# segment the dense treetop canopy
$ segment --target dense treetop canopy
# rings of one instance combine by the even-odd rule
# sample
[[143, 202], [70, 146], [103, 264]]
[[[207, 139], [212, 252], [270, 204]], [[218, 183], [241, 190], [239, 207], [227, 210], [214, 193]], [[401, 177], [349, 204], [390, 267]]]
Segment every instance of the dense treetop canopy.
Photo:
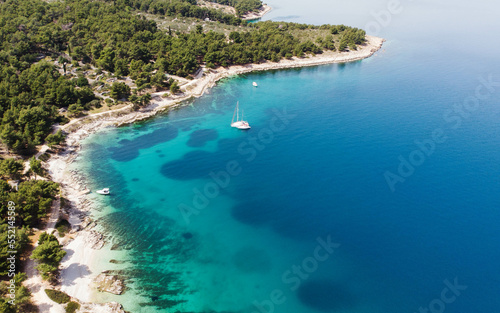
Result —
[[253, 11], [255, 11], [262, 7], [263, 4], [261, 0], [210, 0], [210, 2], [213, 2], [234, 7], [235, 8], [238, 15], [240, 16], [246, 13]]

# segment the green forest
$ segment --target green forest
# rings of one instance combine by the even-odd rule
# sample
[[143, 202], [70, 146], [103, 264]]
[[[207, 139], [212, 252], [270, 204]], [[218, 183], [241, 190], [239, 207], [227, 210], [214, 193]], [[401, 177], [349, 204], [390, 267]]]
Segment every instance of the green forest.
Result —
[[[52, 205], [53, 201], [59, 192], [59, 185], [51, 181], [36, 179], [45, 174], [40, 161], [33, 158], [29, 162], [31, 166], [30, 170], [26, 172], [23, 162], [9, 158], [0, 161], [0, 217], [1, 221], [0, 226], [0, 276], [5, 282], [15, 281], [15, 299], [13, 304], [8, 302], [11, 298], [5, 296], [10, 293], [8, 284], [0, 283], [0, 312], [36, 312], [36, 308], [32, 305], [29, 290], [21, 285], [27, 276], [19, 270], [23, 268], [23, 263], [29, 256], [29, 254], [33, 249], [32, 258], [37, 260], [37, 267], [45, 279], [50, 280], [55, 278], [61, 260], [65, 253], [54, 236], [41, 233], [38, 247], [34, 251], [30, 237], [33, 233], [33, 227], [40, 227], [40, 220], [46, 216]], [[9, 258], [13, 254], [9, 251], [16, 251], [14, 263]], [[8, 183], [7, 180], [18, 182], [16, 187]], [[50, 239], [50, 243], [43, 243]]]
[[259, 0], [211, 0], [209, 1], [213, 2], [234, 7], [236, 10], [238, 16], [241, 16], [248, 12], [255, 11], [262, 7], [263, 3]]
[[[26, 161], [37, 152], [37, 147], [45, 143], [52, 147], [64, 143], [64, 134], [60, 131], [53, 133], [53, 125], [67, 123], [70, 118], [77, 117], [104, 104], [131, 101], [136, 109], [148, 104], [151, 99], [150, 91], [169, 90], [174, 94], [179, 91], [178, 81], [170, 76], [178, 76], [191, 79], [201, 66], [212, 68], [270, 61], [277, 62], [282, 59], [322, 53], [327, 50], [336, 51], [354, 50], [365, 41], [366, 34], [363, 30], [342, 25], [325, 25], [319, 26], [271, 21], [254, 23], [248, 23], [239, 16], [262, 7], [260, 0], [221, 0], [211, 1], [235, 7], [237, 14], [233, 15], [217, 10], [198, 6], [195, 0], [73, 0], [57, 1], [25, 0], [6, 0], [0, 2], [0, 138], [3, 149], [22, 157]], [[6, 261], [10, 210], [7, 203], [15, 203], [16, 250], [23, 255], [29, 252], [33, 244], [28, 238], [34, 227], [39, 227], [59, 192], [58, 184], [39, 178], [45, 174], [39, 160], [30, 159], [30, 171], [25, 172], [25, 164], [4, 153], [0, 158], [0, 276], [4, 277], [8, 274]], [[54, 279], [60, 261], [64, 254], [55, 236], [43, 234], [38, 241], [39, 246], [31, 256], [37, 260], [39, 270], [45, 279]], [[30, 312], [29, 291], [19, 287], [18, 306], [14, 309], [6, 304], [7, 298], [0, 300], [0, 312]], [[107, 99], [97, 93], [101, 76], [116, 80], [109, 86]], [[177, 30], [173, 21], [200, 21], [187, 31]], [[215, 24], [221, 31], [207, 30], [203, 27], [208, 23]], [[119, 80], [126, 77], [133, 81], [132, 87]], [[7, 287], [0, 283], [0, 295], [6, 295]], [[19, 181], [16, 189], [6, 181]], [[19, 285], [25, 279], [20, 272]]]

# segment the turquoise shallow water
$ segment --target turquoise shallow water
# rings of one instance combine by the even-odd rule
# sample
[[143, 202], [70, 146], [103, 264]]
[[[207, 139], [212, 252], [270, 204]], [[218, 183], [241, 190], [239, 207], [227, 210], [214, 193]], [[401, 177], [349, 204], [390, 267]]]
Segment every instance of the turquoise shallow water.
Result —
[[[500, 304], [497, 296], [500, 277], [495, 261], [500, 255], [498, 247], [500, 147], [498, 143], [500, 86], [482, 87], [483, 97], [473, 100], [481, 79], [500, 81], [498, 52], [499, 42], [491, 42], [488, 31], [500, 25], [488, 12], [499, 6], [489, 2], [473, 8], [461, 3], [435, 4], [420, 2], [406, 6], [379, 34], [389, 39], [382, 50], [368, 60], [346, 64], [248, 74], [225, 80], [203, 97], [150, 121], [117, 129], [109, 128], [87, 139], [77, 165], [89, 175], [92, 190], [110, 186], [113, 196], [95, 199], [105, 208], [96, 214], [102, 226], [111, 232], [114, 248], [127, 252], [118, 268], [128, 277], [129, 290], [122, 297], [107, 297], [122, 303], [130, 312], [417, 312], [420, 306], [452, 312], [480, 311], [495, 312]], [[370, 10], [385, 9], [385, 2], [337, 4], [342, 17], [321, 9], [323, 1], [315, 0], [306, 8], [277, 2], [268, 18], [320, 23], [342, 22], [362, 27], [371, 21]], [[237, 100], [253, 128], [246, 133], [229, 126]], [[453, 279], [468, 289], [456, 291], [453, 301], [440, 300], [442, 292]], [[401, 158], [414, 161], [413, 171], [398, 173]], [[437, 131], [439, 143], [427, 145], [427, 155], [419, 151], [419, 142], [427, 143]], [[387, 171], [401, 177], [392, 190], [386, 179]], [[462, 36], [473, 33], [467, 40], [483, 49], [470, 49]], [[432, 18], [446, 8], [450, 12], [439, 19]], [[415, 21], [425, 22], [415, 30]], [[252, 87], [252, 80], [260, 83], [258, 88]], [[366, 7], [368, 11], [359, 13], [359, 7]]]

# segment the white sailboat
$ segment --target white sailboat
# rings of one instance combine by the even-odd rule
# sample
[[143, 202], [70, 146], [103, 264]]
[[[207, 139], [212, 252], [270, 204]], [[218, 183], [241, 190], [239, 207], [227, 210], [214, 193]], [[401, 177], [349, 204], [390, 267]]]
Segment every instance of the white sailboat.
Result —
[[[242, 112], [242, 117], [240, 121], [239, 116], [239, 102], [237, 102], [237, 105], [235, 111], [233, 115], [233, 118], [231, 123], [231, 127], [234, 127], [243, 130], [247, 130], [251, 128], [248, 122], [243, 120], [243, 114]], [[236, 121], [234, 121], [235, 115], [236, 117]]]
[[255, 82], [253, 82], [253, 86], [256, 87], [258, 87], [258, 84]]

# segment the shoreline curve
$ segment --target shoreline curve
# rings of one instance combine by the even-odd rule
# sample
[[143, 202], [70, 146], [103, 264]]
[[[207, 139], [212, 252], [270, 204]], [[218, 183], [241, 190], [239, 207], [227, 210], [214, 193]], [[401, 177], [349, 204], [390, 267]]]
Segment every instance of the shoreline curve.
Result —
[[[67, 124], [56, 128], [67, 132], [67, 147], [63, 153], [52, 156], [47, 162], [46, 168], [52, 180], [60, 184], [63, 196], [73, 202], [69, 218], [72, 225], [74, 239], [68, 242], [64, 249], [71, 249], [82, 251], [88, 251], [84, 258], [79, 252], [65, 258], [62, 263], [61, 274], [61, 283], [58, 287], [83, 303], [90, 305], [91, 296], [94, 292], [91, 287], [92, 283], [90, 275], [77, 279], [78, 273], [73, 272], [72, 268], [91, 267], [97, 251], [92, 247], [93, 243], [82, 238], [95, 230], [87, 228], [90, 224], [87, 217], [93, 208], [86, 195], [91, 191], [86, 188], [85, 179], [80, 172], [70, 171], [69, 166], [78, 155], [81, 148], [81, 140], [105, 127], [117, 127], [148, 119], [165, 110], [173, 108], [183, 104], [187, 100], [200, 97], [220, 80], [225, 78], [250, 72], [314, 66], [337, 63], [346, 63], [360, 60], [370, 57], [381, 49], [385, 39], [371, 36], [367, 36], [367, 42], [356, 51], [344, 52], [333, 52], [329, 51], [319, 55], [300, 58], [296, 57], [278, 62], [269, 62], [240, 66], [220, 67], [216, 69], [203, 69], [195, 79], [180, 87], [184, 94], [162, 98], [166, 92], [153, 93], [151, 104], [147, 107], [138, 111], [132, 111], [132, 104], [119, 109], [94, 114], [73, 120]], [[42, 150], [49, 147], [43, 146]], [[118, 310], [113, 312], [123, 312]]]

